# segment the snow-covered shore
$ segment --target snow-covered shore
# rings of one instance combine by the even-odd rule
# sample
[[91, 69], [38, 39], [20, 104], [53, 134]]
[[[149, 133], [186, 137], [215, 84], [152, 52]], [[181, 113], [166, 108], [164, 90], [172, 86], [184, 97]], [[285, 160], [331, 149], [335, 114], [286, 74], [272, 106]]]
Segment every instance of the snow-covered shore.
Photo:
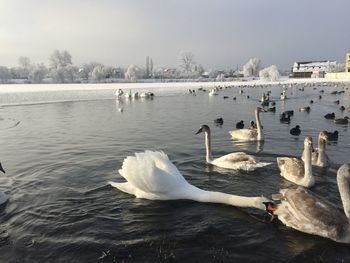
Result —
[[159, 95], [170, 95], [188, 92], [188, 89], [195, 89], [200, 87], [207, 88], [211, 88], [217, 86], [240, 86], [273, 85], [299, 83], [310, 83], [345, 82], [350, 83], [350, 80], [339, 81], [320, 79], [283, 79], [276, 82], [270, 82], [258, 80], [244, 81], [220, 82], [181, 82], [159, 83], [129, 83], [93, 84], [18, 84], [0, 85], [0, 105], [6, 105], [25, 104], [51, 102], [88, 100], [97, 99], [110, 99], [115, 98], [115, 91], [121, 89], [128, 92], [130, 90], [133, 92], [145, 92], [149, 91]]

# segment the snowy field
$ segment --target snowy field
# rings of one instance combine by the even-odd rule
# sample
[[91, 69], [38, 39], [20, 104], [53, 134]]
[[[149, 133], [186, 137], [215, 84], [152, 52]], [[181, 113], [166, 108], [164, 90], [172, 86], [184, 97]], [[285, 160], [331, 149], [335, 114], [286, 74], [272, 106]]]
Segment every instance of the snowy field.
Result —
[[127, 83], [99, 84], [20, 84], [0, 85], [0, 105], [8, 105], [29, 104], [84, 100], [111, 99], [115, 98], [115, 92], [120, 89], [126, 92], [152, 92], [157, 96], [164, 96], [187, 93], [189, 89], [197, 89], [201, 87], [208, 89], [218, 86], [249, 86], [253, 87], [259, 85], [273, 85], [297, 83], [310, 83], [345, 82], [350, 83], [350, 80], [339, 81], [322, 79], [283, 79], [276, 82], [271, 82], [258, 80], [248, 81], [220, 82], [200, 82], [156, 83]]

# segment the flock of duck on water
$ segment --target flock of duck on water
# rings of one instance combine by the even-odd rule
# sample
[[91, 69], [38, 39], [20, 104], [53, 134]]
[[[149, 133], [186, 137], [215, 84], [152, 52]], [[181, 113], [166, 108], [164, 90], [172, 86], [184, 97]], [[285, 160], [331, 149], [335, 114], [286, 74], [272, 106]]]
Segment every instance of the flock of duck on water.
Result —
[[[338, 207], [307, 189], [316, 184], [312, 169], [313, 166], [321, 167], [326, 169], [330, 164], [330, 159], [326, 153], [326, 143], [332, 136], [333, 140], [337, 139], [338, 133], [329, 133], [325, 131], [320, 131], [318, 137], [318, 148], [314, 149], [311, 137], [307, 136], [304, 140], [304, 148], [301, 158], [277, 157], [277, 163], [281, 176], [298, 186], [279, 190], [280, 194], [274, 194], [271, 199], [263, 196], [250, 197], [203, 190], [187, 182], [180, 172], [164, 152], [147, 150], [125, 158], [119, 173], [127, 182], [108, 182], [113, 186], [124, 192], [140, 198], [155, 200], [169, 200], [186, 199], [200, 202], [219, 203], [240, 207], [250, 207], [266, 211], [277, 218], [285, 225], [305, 233], [321, 236], [342, 243], [350, 243], [350, 164], [344, 164], [337, 170], [337, 183], [343, 205], [343, 212], [339, 211]], [[208, 125], [202, 125], [196, 134], [204, 133], [206, 153], [205, 157], [208, 164], [227, 169], [253, 171], [271, 164], [259, 161], [255, 156], [249, 155], [244, 152], [235, 152], [219, 157], [213, 158], [211, 144], [211, 131]], [[261, 111], [275, 111], [275, 108], [264, 109], [275, 102], [269, 101], [269, 93], [261, 98], [261, 107], [256, 107], [255, 114], [256, 123], [252, 122], [250, 129], [244, 129], [243, 121], [236, 124], [237, 129], [229, 132], [233, 140], [242, 141], [263, 141], [265, 140], [260, 118]], [[285, 122], [284, 118], [290, 119], [294, 112], [288, 111], [281, 114], [281, 122]], [[217, 95], [222, 86], [209, 90], [209, 96]], [[291, 134], [300, 135], [299, 127], [291, 130]], [[287, 97], [285, 90], [281, 93], [280, 99], [284, 101]], [[298, 109], [302, 111], [310, 111], [310, 106]], [[213, 121], [218, 124], [223, 124], [223, 118]], [[192, 95], [196, 94], [195, 90], [189, 90]], [[199, 88], [202, 92], [208, 92], [203, 88]], [[239, 92], [244, 94], [242, 86]], [[225, 100], [229, 96], [224, 96]]]

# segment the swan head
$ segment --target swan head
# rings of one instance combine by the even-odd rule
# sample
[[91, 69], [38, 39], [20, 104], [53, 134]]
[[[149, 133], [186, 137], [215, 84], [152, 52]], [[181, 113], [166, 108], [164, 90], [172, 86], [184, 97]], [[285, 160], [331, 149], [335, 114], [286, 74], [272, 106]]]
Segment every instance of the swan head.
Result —
[[209, 132], [210, 130], [209, 126], [207, 125], [202, 125], [199, 130], [195, 133], [196, 135], [202, 132]]
[[325, 141], [328, 141], [328, 135], [326, 131], [321, 131], [319, 134], [319, 138]]
[[349, 178], [350, 180], [350, 164], [344, 164], [338, 169], [337, 174], [338, 178], [340, 176], [347, 178]]
[[304, 142], [304, 146], [307, 148], [311, 148], [312, 146], [312, 138], [310, 136], [306, 136], [308, 137], [305, 137]]
[[2, 166], [1, 161], [0, 164], [0, 171], [4, 173], [5, 173], [5, 171]]

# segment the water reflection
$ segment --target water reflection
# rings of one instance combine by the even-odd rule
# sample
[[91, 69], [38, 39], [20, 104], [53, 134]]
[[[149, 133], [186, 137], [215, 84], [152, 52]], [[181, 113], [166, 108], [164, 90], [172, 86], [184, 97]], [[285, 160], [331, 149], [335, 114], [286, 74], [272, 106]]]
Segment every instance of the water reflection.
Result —
[[234, 141], [235, 140], [231, 141], [233, 146], [241, 149], [247, 151], [259, 153], [263, 151], [264, 147], [265, 141], [250, 141], [252, 142]]

